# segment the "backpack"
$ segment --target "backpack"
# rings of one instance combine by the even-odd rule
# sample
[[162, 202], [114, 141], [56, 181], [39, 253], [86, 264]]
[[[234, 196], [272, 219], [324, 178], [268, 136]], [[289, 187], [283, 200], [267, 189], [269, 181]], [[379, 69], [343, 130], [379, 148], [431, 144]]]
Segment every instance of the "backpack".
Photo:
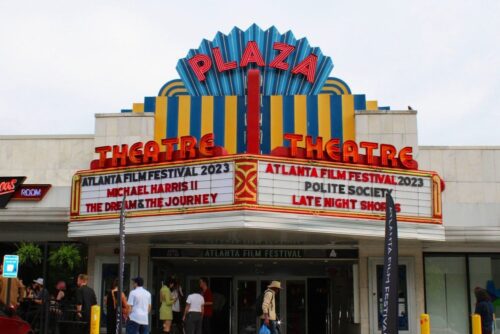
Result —
[[268, 289], [263, 292], [257, 297], [255, 307], [256, 315], [257, 317], [261, 317], [263, 314], [262, 306], [266, 292], [271, 291]]

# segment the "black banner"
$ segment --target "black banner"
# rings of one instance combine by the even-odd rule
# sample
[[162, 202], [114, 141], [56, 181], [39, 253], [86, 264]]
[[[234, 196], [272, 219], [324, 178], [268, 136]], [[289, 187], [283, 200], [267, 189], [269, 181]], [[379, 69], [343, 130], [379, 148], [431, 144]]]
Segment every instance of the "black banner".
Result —
[[0, 209], [5, 208], [8, 203], [15, 193], [16, 191], [22, 184], [25, 181], [26, 177], [21, 177], [0, 177]]
[[172, 248], [152, 248], [150, 252], [152, 258], [200, 258], [223, 259], [231, 258], [238, 259], [358, 259], [358, 249], [301, 249], [299, 248], [289, 249], [268, 248], [264, 247], [251, 249], [245, 248], [202, 248], [194, 249]]
[[386, 194], [386, 215], [385, 238], [384, 261], [384, 266], [382, 280], [382, 298], [383, 298], [381, 334], [394, 334], [398, 333], [398, 246], [397, 221], [395, 206], [393, 199], [390, 194]]

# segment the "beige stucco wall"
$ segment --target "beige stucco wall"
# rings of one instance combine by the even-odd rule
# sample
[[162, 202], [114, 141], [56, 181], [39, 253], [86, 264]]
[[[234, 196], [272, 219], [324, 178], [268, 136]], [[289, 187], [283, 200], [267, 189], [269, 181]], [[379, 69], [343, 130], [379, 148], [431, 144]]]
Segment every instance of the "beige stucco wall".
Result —
[[355, 134], [357, 142], [368, 141], [379, 143], [390, 144], [394, 145], [398, 150], [404, 147], [409, 146], [413, 148], [414, 156], [418, 155], [417, 112], [413, 110], [404, 110], [400, 111], [396, 110], [381, 110], [377, 111], [356, 111], [355, 116]]
[[443, 194], [443, 218], [448, 242], [461, 240], [469, 242], [486, 241], [498, 242], [500, 238], [500, 147], [438, 147], [422, 146], [417, 157], [420, 169], [437, 171], [445, 182], [445, 190]]

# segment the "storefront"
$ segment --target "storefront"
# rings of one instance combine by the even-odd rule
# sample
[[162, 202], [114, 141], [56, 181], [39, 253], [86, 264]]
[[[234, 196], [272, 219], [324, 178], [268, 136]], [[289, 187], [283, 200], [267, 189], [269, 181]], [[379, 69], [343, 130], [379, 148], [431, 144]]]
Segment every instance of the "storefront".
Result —
[[[214, 321], [220, 333], [254, 333], [256, 329], [255, 301], [270, 280], [280, 280], [285, 288], [278, 299], [283, 333], [379, 333], [385, 202], [386, 193], [392, 194], [397, 205], [400, 243], [399, 325], [401, 333], [419, 333], [419, 313], [430, 312], [433, 332], [469, 333], [468, 315], [473, 308], [472, 288], [477, 285], [495, 292], [497, 251], [500, 255], [499, 193], [500, 175], [494, 165], [500, 166], [500, 149], [492, 147], [477, 148], [419, 147], [416, 110], [392, 110], [353, 92], [345, 82], [331, 76], [333, 61], [305, 39], [296, 39], [290, 31], [282, 35], [273, 27], [264, 31], [254, 25], [244, 32], [235, 27], [227, 36], [219, 32], [212, 41], [205, 40], [176, 65], [180, 78], [166, 83], [157, 94], [120, 113], [96, 114], [96, 133], [79, 142], [73, 141], [71, 150], [50, 152], [66, 175], [57, 177], [60, 194], [58, 202], [46, 211], [65, 209], [69, 238], [88, 245], [88, 272], [100, 302], [118, 272], [118, 219], [124, 195], [126, 214], [126, 282], [135, 275], [143, 276], [154, 297], [152, 323], [157, 329], [158, 291], [168, 276], [176, 275], [187, 292], [196, 291], [199, 277], [207, 276], [216, 297]], [[54, 167], [39, 160], [24, 173], [43, 183]], [[37, 139], [20, 137], [17, 148], [28, 147]], [[48, 145], [65, 147], [72, 138], [60, 139], [61, 143]], [[15, 175], [15, 169], [9, 167], [1, 173]]]

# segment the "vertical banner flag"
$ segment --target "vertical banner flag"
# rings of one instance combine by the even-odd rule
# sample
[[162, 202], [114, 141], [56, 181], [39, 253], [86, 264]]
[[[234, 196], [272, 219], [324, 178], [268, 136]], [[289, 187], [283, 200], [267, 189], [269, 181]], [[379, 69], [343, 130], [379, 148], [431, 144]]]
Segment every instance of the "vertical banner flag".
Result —
[[385, 235], [384, 264], [382, 280], [382, 315], [381, 334], [394, 334], [398, 333], [398, 276], [399, 272], [398, 263], [398, 242], [397, 225], [396, 210], [392, 196], [388, 193], [386, 196], [386, 218]]
[[117, 314], [116, 319], [117, 319], [116, 334], [122, 334], [122, 324], [123, 320], [122, 309], [122, 297], [124, 276], [125, 258], [125, 204], [126, 196], [124, 195], [122, 202], [120, 214], [119, 231], [119, 280], [118, 299], [117, 297], [118, 305], [116, 310]]

